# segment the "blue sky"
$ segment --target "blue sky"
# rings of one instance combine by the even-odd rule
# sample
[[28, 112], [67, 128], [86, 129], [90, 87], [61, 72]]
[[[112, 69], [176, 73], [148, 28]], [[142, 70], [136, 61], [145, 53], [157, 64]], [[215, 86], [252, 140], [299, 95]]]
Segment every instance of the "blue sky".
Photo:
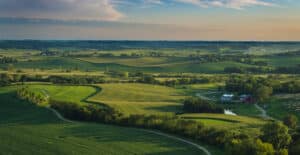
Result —
[[300, 40], [300, 0], [21, 0], [0, 0], [0, 39], [96, 39], [141, 40]]

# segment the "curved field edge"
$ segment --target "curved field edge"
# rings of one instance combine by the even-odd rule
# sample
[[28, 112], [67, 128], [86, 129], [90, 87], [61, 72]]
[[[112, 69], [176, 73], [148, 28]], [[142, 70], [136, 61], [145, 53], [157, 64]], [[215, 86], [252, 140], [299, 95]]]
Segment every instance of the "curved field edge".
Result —
[[182, 92], [176, 89], [168, 87], [155, 85], [143, 84], [118, 84], [115, 83], [111, 84], [103, 84], [95, 85], [95, 87], [99, 87], [101, 91], [96, 94], [87, 100], [90, 101], [104, 103], [120, 111], [125, 114], [143, 114], [147, 115], [154, 114], [161, 114], [165, 115], [168, 114], [172, 115], [178, 112], [181, 112], [181, 105], [180, 101], [186, 97]]
[[[0, 118], [0, 135], [1, 139], [7, 139], [7, 143], [0, 145], [0, 151], [13, 154], [72, 154], [76, 153], [93, 154], [162, 154], [199, 154], [204, 153], [193, 147], [177, 141], [170, 141], [170, 138], [158, 136], [152, 133], [147, 133], [138, 129], [112, 126], [99, 124], [87, 123], [69, 123], [63, 122], [54, 117], [52, 112], [43, 108], [37, 107], [31, 104], [17, 100], [14, 92], [16, 88], [10, 87], [0, 88], [0, 97], [1, 101], [7, 101], [0, 104], [1, 108], [0, 110], [3, 117]], [[211, 153], [218, 152], [218, 149], [214, 149]]]

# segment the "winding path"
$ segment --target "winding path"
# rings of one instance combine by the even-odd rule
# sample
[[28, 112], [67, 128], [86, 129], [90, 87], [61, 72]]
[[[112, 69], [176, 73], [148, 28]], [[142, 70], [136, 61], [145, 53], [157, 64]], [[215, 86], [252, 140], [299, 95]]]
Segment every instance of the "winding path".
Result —
[[[198, 144], [185, 139], [181, 138], [171, 135], [167, 134], [157, 131], [150, 130], [144, 129], [138, 129], [149, 133], [150, 133], [165, 137], [182, 142], [193, 146], [202, 151], [207, 155], [212, 155], [206, 148]], [[59, 119], [65, 122], [70, 123], [76, 123], [76, 121], [73, 121], [63, 117], [59, 112], [54, 109], [53, 109], [49, 107], [46, 108], [48, 109], [54, 113], [58, 118]], [[87, 100], [87, 99], [88, 98], [84, 99]]]
[[273, 118], [268, 115], [267, 114], [266, 110], [261, 107], [257, 104], [254, 104], [254, 105], [258, 111], [259, 110], [261, 112], [260, 116], [265, 119], [275, 119]]

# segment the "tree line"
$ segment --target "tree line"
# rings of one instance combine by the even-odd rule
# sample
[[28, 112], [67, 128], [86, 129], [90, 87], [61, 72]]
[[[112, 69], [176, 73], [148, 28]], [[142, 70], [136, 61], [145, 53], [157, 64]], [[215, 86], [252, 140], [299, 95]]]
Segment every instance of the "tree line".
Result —
[[189, 98], [185, 100], [184, 99], [183, 106], [183, 111], [187, 113], [224, 113], [224, 109], [211, 102], [210, 101], [199, 98]]
[[284, 74], [300, 74], [300, 65], [295, 65], [297, 66], [282, 67], [284, 66], [278, 67], [270, 67], [262, 66], [256, 67], [258, 66], [252, 67], [247, 67], [237, 66], [225, 67], [224, 70], [225, 73], [237, 73], [241, 74], [252, 73], [260, 74], [265, 73]]
[[235, 92], [239, 94], [250, 94], [254, 96], [257, 100], [258, 101], [263, 101], [267, 99], [274, 93], [299, 93], [300, 91], [300, 81], [296, 81], [294, 80], [282, 82], [277, 80], [275, 80], [269, 77], [267, 78], [263, 77], [247, 76], [241, 76], [236, 75], [228, 77], [230, 78], [225, 82], [225, 90], [231, 92]]
[[12, 63], [16, 63], [19, 61], [17, 59], [12, 57], [8, 57], [4, 56], [5, 57], [0, 57], [0, 64], [5, 64]]

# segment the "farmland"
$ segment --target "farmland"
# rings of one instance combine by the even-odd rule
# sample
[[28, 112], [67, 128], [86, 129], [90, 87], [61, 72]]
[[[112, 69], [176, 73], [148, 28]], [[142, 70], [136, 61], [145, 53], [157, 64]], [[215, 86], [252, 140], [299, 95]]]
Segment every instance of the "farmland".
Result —
[[[40, 42], [36, 44], [27, 40], [19, 43], [0, 41], [0, 128], [0, 139], [7, 139], [5, 143], [0, 143], [0, 154], [176, 154], [226, 154], [239, 145], [246, 144], [256, 151], [261, 147], [275, 149], [272, 153], [287, 150], [295, 144], [290, 144], [281, 148], [272, 148], [276, 144], [262, 138], [265, 134], [262, 129], [268, 124], [281, 123], [290, 113], [299, 118], [300, 67], [299, 43], [217, 42], [108, 42], [86, 41], [78, 42], [58, 41]], [[284, 128], [289, 136], [297, 135], [298, 130], [285, 124]], [[235, 96], [228, 102], [223, 102], [221, 96], [225, 94], [231, 94]], [[256, 107], [260, 107], [275, 120], [262, 117], [262, 110]], [[250, 96], [252, 100], [248, 103], [239, 98], [243, 95]], [[224, 110], [228, 110], [237, 115], [224, 114]], [[209, 153], [203, 152], [198, 146], [205, 148]]]
[[[55, 151], [55, 154], [77, 153], [96, 154], [133, 154], [131, 153], [142, 154], [154, 153], [157, 154], [182, 154], [183, 152], [191, 154], [201, 154], [202, 152], [189, 145], [187, 145], [162, 137], [136, 129], [89, 123], [67, 123], [60, 120], [50, 111], [44, 108], [40, 108], [28, 103], [15, 99], [15, 87], [0, 88], [0, 95], [1, 101], [1, 123], [0, 136], [2, 140], [6, 139], [6, 143], [1, 143], [1, 152], [5, 152], [13, 154], [53, 154]], [[49, 91], [53, 90], [55, 88], [50, 86]], [[70, 96], [65, 93], [66, 98]], [[15, 147], [19, 147], [19, 149], [14, 149]], [[136, 137], [133, 139], [130, 137]], [[73, 94], [76, 90], [72, 92]]]

